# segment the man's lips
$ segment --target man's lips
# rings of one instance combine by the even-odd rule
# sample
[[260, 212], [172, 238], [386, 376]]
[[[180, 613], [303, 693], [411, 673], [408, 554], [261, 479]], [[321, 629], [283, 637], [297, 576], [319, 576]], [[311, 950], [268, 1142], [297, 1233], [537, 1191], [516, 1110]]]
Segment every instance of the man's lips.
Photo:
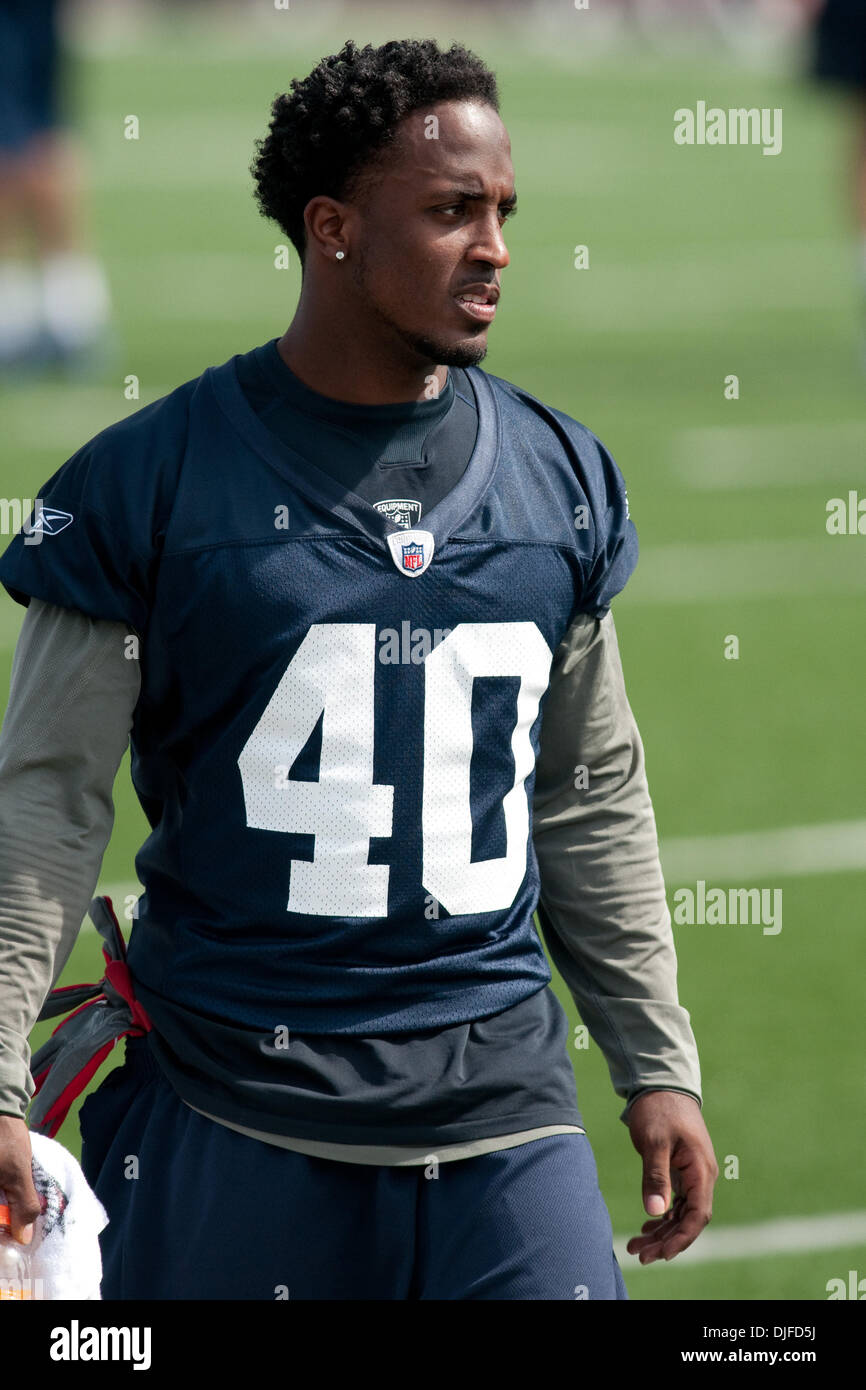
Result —
[[488, 323], [492, 321], [496, 312], [496, 302], [499, 297], [499, 289], [494, 285], [487, 287], [469, 287], [454, 296], [459, 307], [473, 320]]

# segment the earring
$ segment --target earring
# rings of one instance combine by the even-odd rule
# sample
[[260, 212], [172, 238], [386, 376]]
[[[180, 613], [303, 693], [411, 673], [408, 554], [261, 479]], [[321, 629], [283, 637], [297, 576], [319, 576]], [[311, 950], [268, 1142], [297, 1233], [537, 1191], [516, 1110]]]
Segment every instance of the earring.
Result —
[[339, 249], [336, 253], [336, 260], [342, 260], [345, 256], [345, 252]]

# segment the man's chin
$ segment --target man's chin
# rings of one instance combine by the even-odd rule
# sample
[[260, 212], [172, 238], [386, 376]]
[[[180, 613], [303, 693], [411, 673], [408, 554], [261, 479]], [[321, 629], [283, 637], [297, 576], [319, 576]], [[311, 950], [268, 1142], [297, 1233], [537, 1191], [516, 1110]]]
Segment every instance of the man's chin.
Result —
[[404, 334], [406, 340], [415, 351], [434, 364], [462, 368], [478, 365], [488, 353], [487, 332], [480, 332], [477, 337], [454, 340], [439, 340], [426, 337]]
[[486, 356], [488, 349], [488, 344], [486, 335], [474, 342], [466, 342], [447, 348], [440, 349], [438, 356], [438, 363], [445, 366], [462, 368], [478, 365]]

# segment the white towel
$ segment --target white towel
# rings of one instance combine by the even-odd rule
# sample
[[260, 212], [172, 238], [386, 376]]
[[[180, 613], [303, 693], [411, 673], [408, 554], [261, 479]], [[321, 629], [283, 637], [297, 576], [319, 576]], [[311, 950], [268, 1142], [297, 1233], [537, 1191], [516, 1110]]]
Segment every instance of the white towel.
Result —
[[34, 1184], [42, 1202], [43, 1212], [36, 1220], [30, 1251], [32, 1277], [39, 1297], [51, 1300], [99, 1300], [102, 1268], [98, 1236], [109, 1221], [103, 1206], [90, 1188], [77, 1161], [58, 1141], [31, 1131]]

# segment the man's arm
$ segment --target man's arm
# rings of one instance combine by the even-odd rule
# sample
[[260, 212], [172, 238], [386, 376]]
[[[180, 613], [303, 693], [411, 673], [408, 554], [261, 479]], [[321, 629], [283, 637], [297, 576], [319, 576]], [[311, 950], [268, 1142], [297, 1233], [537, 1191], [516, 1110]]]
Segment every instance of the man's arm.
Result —
[[29, 1136], [23, 1118], [32, 1093], [28, 1036], [45, 999], [66, 964], [91, 900], [114, 819], [112, 784], [126, 747], [140, 685], [139, 662], [124, 657], [128, 626], [112, 620], [95, 620], [79, 612], [30, 599], [13, 658], [9, 700], [0, 735], [0, 1185], [9, 1199], [17, 1237], [39, 1211], [31, 1181]]
[[[675, 952], [641, 740], [626, 694], [613, 618], [609, 611], [601, 619], [579, 614], [555, 655], [544, 710], [533, 809], [533, 835], [541, 882], [538, 914], [546, 944], [576, 1003], [584, 1022], [605, 1056], [615, 1091], [628, 1102], [622, 1116], [644, 1161], [644, 1203], [649, 1215], [660, 1216], [669, 1206], [672, 1177], [679, 1223], [674, 1231], [669, 1214], [663, 1218], [664, 1255], [684, 1249], [708, 1220], [715, 1161], [702, 1118], [699, 1061], [687, 1011], [678, 1002]], [[662, 1244], [654, 1223], [649, 1223], [636, 1251], [656, 1259], [652, 1246]], [[683, 1159], [689, 1167], [688, 1211], [681, 1201]]]

